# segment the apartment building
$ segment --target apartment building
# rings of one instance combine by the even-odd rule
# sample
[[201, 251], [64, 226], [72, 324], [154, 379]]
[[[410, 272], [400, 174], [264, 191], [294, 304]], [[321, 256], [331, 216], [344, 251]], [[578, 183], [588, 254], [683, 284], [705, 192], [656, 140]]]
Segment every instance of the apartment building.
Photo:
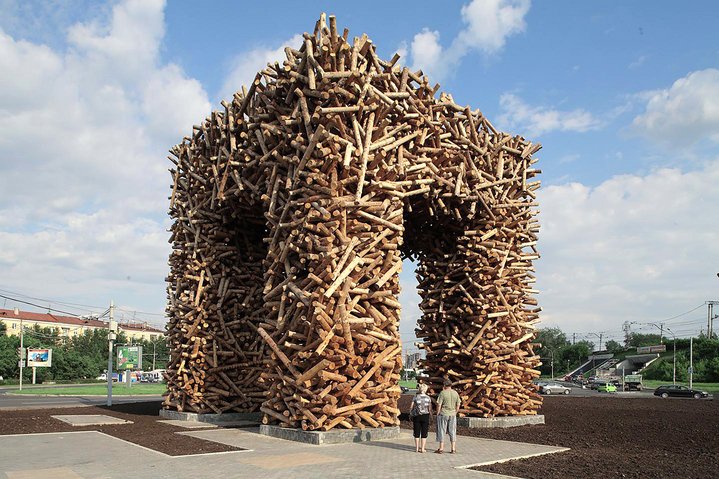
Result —
[[[31, 328], [37, 325], [43, 328], [49, 328], [58, 329], [61, 336], [71, 337], [82, 334], [87, 330], [100, 329], [109, 329], [109, 323], [96, 319], [57, 315], [52, 313], [41, 313], [21, 311], [16, 316], [13, 310], [0, 308], [0, 321], [6, 325], [6, 335], [19, 335], [21, 319], [24, 328]], [[150, 326], [146, 323], [140, 323], [134, 322], [130, 323], [118, 322], [119, 331], [123, 332], [131, 339], [141, 339], [153, 341], [160, 339], [165, 333], [161, 330]]]

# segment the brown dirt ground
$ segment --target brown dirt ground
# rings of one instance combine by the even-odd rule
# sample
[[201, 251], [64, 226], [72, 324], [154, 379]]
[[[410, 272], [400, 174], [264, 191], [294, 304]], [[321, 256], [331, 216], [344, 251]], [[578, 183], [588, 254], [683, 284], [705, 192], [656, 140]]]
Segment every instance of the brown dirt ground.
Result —
[[[719, 478], [719, 402], [711, 400], [595, 397], [577, 398], [547, 397], [540, 413], [545, 415], [546, 424], [504, 429], [458, 429], [459, 435], [568, 447], [570, 451], [476, 468], [485, 471], [531, 479], [574, 478], [590, 479], [597, 478], [661, 478], [694, 477]], [[411, 428], [411, 423], [405, 419], [401, 426]], [[409, 409], [403, 397], [404, 412]], [[461, 436], [458, 440], [458, 449], [461, 453]]]
[[[233, 451], [242, 449], [175, 433], [186, 429], [158, 422], [161, 403], [157, 401], [120, 404], [109, 407], [103, 406], [68, 408], [21, 410], [10, 410], [0, 411], [0, 435], [92, 430], [96, 430], [121, 439], [173, 456], [191, 455], [204, 453]], [[103, 414], [129, 420], [132, 424], [74, 427], [50, 416], [57, 415], [72, 415]]]

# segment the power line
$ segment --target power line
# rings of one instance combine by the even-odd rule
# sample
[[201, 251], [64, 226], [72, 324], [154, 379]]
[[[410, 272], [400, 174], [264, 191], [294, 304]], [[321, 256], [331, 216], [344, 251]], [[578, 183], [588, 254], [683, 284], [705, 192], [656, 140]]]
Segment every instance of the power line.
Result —
[[[95, 310], [104, 308], [104, 306], [96, 306], [88, 305], [77, 303], [66, 302], [57, 300], [53, 300], [45, 298], [36, 297], [17, 292], [4, 289], [0, 289], [0, 291], [5, 293], [10, 294], [21, 297], [43, 302], [54, 303], [73, 307], [73, 309], [77, 309], [89, 312], [95, 312]], [[83, 308], [94, 308], [92, 309], [85, 309]]]
[[[0, 289], [0, 292], [6, 293], [37, 301], [52, 303], [69, 306], [75, 309], [97, 315], [101, 318], [107, 315], [109, 311], [105, 306], [96, 306], [62, 301], [32, 296], [17, 292], [4, 289]], [[0, 297], [9, 300], [24, 304], [30, 305], [41, 309], [69, 315], [75, 317], [80, 317], [81, 315], [67, 311], [36, 303], [1, 294]], [[133, 310], [122, 308], [116, 308], [126, 312], [140, 315], [157, 316], [164, 317], [165, 313], [155, 313]], [[98, 314], [98, 310], [106, 309], [103, 313]], [[93, 309], [85, 309], [87, 308], [95, 308]]]
[[0, 297], [3, 298], [20, 303], [30, 305], [36, 307], [40, 309], [47, 309], [47, 310], [69, 315], [75, 317], [80, 317], [80, 315], [73, 313], [53, 308], [49, 306], [39, 305], [31, 302], [25, 301], [15, 298], [0, 294]]
[[675, 319], [695, 311], [701, 308], [705, 307], [706, 303], [703, 303], [689, 311], [677, 315], [670, 318], [663, 319], [654, 321], [655, 322], [659, 322], [659, 323], [663, 322], [667, 322]]
[[146, 312], [128, 309], [120, 307], [116, 307], [117, 310], [120, 310], [124, 312], [131, 313], [154, 316], [160, 316], [164, 317], [166, 313], [156, 313]]

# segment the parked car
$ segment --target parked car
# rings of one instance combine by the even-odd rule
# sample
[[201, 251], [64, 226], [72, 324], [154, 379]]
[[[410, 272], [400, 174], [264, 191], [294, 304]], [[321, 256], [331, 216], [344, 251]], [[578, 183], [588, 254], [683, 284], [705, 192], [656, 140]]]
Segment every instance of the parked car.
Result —
[[150, 383], [159, 383], [164, 382], [164, 378], [163, 374], [165, 370], [163, 369], [160, 369], [151, 371], [139, 373], [141, 382]]
[[[107, 379], [107, 375], [106, 373], [102, 373], [95, 379], [97, 380], [106, 381]], [[119, 378], [119, 374], [117, 373], [113, 373], [112, 376], [112, 381], [114, 382], [118, 382]]]
[[558, 394], [566, 394], [564, 395], [570, 394], [570, 388], [557, 383], [545, 383], [540, 385], [540, 393], [547, 395]]
[[596, 388], [598, 392], [605, 392], [609, 393], [618, 391], [617, 390], [617, 386], [612, 382], [606, 382], [602, 383], [595, 383], [597, 384], [597, 388]]
[[682, 397], [699, 399], [708, 397], [708, 393], [706, 391], [691, 389], [682, 385], [663, 385], [656, 388], [654, 392], [654, 396], [659, 396], [663, 398], [674, 397]]

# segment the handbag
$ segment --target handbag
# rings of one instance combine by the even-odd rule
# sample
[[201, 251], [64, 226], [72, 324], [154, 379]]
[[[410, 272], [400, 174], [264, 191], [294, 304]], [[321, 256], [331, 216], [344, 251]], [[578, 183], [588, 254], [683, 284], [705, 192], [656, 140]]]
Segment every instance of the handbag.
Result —
[[409, 414], [410, 418], [414, 418], [414, 417], [419, 415], [418, 405], [417, 405], [414, 401]]

